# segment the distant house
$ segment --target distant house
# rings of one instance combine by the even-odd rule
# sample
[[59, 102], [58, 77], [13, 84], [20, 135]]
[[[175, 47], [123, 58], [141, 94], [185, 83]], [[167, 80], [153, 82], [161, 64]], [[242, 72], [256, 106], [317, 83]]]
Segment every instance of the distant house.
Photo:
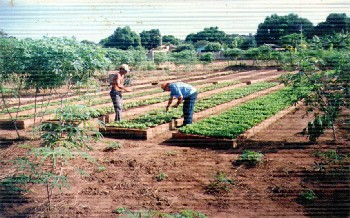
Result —
[[206, 45], [203, 45], [198, 47], [197, 46], [196, 51], [197, 53], [202, 52], [205, 50]]
[[269, 46], [274, 50], [277, 51], [283, 51], [286, 49], [278, 45], [274, 44], [263, 44]]
[[151, 49], [147, 55], [147, 58], [150, 60], [154, 60], [155, 53], [161, 52], [164, 53], [171, 52], [176, 49], [176, 46], [171, 44], [169, 45], [164, 45], [164, 44], [156, 48]]

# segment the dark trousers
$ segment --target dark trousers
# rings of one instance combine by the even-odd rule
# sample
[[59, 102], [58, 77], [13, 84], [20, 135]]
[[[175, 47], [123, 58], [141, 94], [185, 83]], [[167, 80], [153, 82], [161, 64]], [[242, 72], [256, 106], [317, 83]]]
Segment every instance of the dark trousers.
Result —
[[110, 92], [110, 96], [112, 100], [114, 108], [115, 114], [115, 121], [119, 122], [120, 121], [122, 120], [122, 93], [120, 91], [112, 90]]
[[185, 98], [184, 99], [183, 108], [184, 120], [183, 125], [192, 124], [192, 120], [193, 116], [195, 103], [197, 96], [197, 92]]

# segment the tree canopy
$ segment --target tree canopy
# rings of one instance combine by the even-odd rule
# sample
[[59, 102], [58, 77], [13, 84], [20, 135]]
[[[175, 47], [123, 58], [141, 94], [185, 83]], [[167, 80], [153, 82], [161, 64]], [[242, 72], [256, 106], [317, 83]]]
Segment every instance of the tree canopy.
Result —
[[141, 43], [143, 47], [149, 50], [153, 48], [155, 48], [161, 45], [161, 35], [159, 29], [154, 29], [147, 31], [143, 31], [140, 33]]
[[198, 41], [202, 40], [210, 42], [218, 42], [221, 44], [225, 42], [227, 37], [225, 32], [218, 29], [218, 27], [210, 27], [208, 28], [204, 28], [204, 30], [197, 33], [196, 34], [192, 33], [186, 36], [185, 42], [186, 41], [187, 42], [195, 43]]
[[349, 17], [344, 13], [332, 13], [327, 16], [325, 23], [323, 22], [319, 23], [315, 28], [314, 26], [313, 34], [318, 36], [331, 35], [335, 33], [343, 33], [350, 32], [350, 17]]
[[291, 14], [284, 16], [280, 16], [274, 13], [273, 15], [266, 17], [264, 22], [259, 24], [256, 35], [256, 40], [258, 45], [269, 44], [280, 44], [280, 37], [291, 34], [296, 33], [302, 33], [307, 36], [312, 32], [313, 28], [313, 24], [309, 20], [305, 18], [301, 18], [295, 14]]
[[129, 26], [123, 27], [125, 28], [118, 27], [111, 36], [101, 40], [99, 43], [105, 47], [111, 47], [119, 49], [126, 50], [130, 48], [131, 47], [137, 47], [141, 46], [141, 39], [139, 35], [135, 32], [131, 30]]
[[181, 40], [172, 35], [165, 35], [163, 36], [162, 37], [162, 42], [166, 44], [171, 44], [176, 45], [180, 44]]

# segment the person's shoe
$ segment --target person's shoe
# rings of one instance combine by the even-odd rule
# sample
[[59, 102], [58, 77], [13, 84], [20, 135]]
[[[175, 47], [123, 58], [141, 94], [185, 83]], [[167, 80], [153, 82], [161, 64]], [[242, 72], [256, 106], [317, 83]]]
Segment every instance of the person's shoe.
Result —
[[184, 124], [182, 125], [175, 126], [176, 129], [178, 129], [187, 125]]

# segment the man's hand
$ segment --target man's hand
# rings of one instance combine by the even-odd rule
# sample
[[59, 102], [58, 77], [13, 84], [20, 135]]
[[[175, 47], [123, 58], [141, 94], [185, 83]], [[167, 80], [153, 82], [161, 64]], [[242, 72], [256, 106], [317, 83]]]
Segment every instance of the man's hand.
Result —
[[132, 92], [133, 90], [129, 88], [124, 87], [124, 90], [127, 92]]
[[169, 109], [169, 105], [167, 105], [166, 107], [166, 111], [167, 113]]

